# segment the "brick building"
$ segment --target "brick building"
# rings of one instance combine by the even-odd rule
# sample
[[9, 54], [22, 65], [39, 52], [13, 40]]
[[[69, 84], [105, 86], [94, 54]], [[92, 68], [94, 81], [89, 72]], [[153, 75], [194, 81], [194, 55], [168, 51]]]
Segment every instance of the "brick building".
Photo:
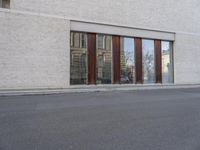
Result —
[[132, 86], [154, 84], [172, 85], [191, 84], [200, 84], [200, 67], [197, 65], [200, 64], [200, 33], [200, 2], [197, 0], [180, 0], [176, 1], [172, 0], [165, 1], [155, 0], [142, 0], [138, 1], [134, 0], [103, 0], [99, 1], [95, 0], [37, 0], [0, 0], [0, 86], [0, 90], [13, 89], [32, 89], [67, 88], [78, 85], [88, 86], [92, 85], [125, 84]]

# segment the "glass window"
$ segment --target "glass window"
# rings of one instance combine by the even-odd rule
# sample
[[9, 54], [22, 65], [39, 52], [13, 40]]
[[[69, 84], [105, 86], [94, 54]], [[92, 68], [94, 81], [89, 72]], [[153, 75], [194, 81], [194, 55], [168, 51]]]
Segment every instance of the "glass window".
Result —
[[10, 0], [0, 0], [0, 7], [4, 8], [8, 8], [9, 10], [10, 6]]
[[[70, 63], [70, 83], [71, 85], [78, 84], [87, 84], [88, 80], [87, 76], [88, 74], [87, 55], [87, 34], [85, 33], [71, 32], [71, 40], [70, 58], [71, 58]], [[84, 47], [82, 47], [80, 43], [85, 43]], [[85, 38], [80, 38], [83, 37]]]
[[75, 32], [74, 32], [73, 35], [73, 47], [76, 48], [80, 48], [80, 41], [81, 43], [80, 36], [82, 34]]
[[111, 84], [112, 82], [112, 63], [112, 36], [105, 35], [99, 34], [97, 34], [97, 45], [98, 45], [96, 53], [97, 57], [96, 55], [96, 83], [99, 84]]
[[134, 42], [134, 38], [132, 38], [122, 37], [121, 40], [121, 51], [120, 53], [121, 57], [120, 62], [120, 66], [121, 72], [120, 70], [121, 82], [122, 84], [135, 83], [135, 54], [134, 56], [135, 51], [134, 49], [135, 47]]
[[144, 83], [155, 83], [155, 62], [154, 45], [154, 40], [150, 40], [144, 39], [142, 41], [142, 54], [143, 58], [142, 56], [143, 62], [143, 77]]
[[173, 58], [171, 57], [173, 57], [172, 53], [173, 54], [172, 42], [166, 41], [162, 41], [162, 82], [165, 83], [173, 83]]
[[86, 33], [82, 33], [81, 36], [81, 46], [82, 48], [86, 48], [87, 46], [87, 34]]
[[99, 34], [98, 37], [98, 49], [105, 49], [105, 38], [106, 36], [102, 34]]
[[70, 47], [74, 47], [74, 39], [73, 41], [74, 36], [74, 32], [71, 32], [70, 35]]

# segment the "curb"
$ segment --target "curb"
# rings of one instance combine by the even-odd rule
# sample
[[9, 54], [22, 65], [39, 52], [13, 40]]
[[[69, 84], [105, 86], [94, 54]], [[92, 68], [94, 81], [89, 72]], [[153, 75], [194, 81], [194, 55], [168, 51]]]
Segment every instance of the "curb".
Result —
[[14, 96], [33, 95], [43, 95], [58, 94], [77, 93], [81, 93], [100, 92], [119, 91], [130, 91], [135, 90], [133, 91], [140, 90], [153, 90], [172, 89], [179, 89], [196, 88], [200, 88], [200, 85], [196, 85], [192, 84], [194, 85], [134, 85], [136, 86], [128, 85], [103, 85], [81, 86], [73, 86], [69, 88], [61, 89], [26, 89], [8, 90], [0, 90], [0, 96]]

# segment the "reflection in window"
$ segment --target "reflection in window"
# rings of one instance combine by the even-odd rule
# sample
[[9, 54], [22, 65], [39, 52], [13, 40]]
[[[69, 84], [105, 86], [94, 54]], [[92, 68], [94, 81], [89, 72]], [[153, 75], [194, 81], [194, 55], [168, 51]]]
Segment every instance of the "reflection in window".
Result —
[[173, 64], [172, 60], [173, 62], [172, 56], [173, 58], [172, 53], [172, 42], [164, 41], [162, 41], [162, 82], [165, 83], [173, 83]]
[[122, 37], [121, 40], [121, 53], [120, 51], [121, 55], [120, 66], [121, 70], [120, 73], [121, 71], [120, 77], [121, 75], [121, 82], [122, 84], [129, 83], [134, 83], [135, 81], [135, 63], [134, 46], [135, 48], [134, 44], [134, 40], [135, 39], [131, 38]]
[[88, 73], [87, 64], [87, 34], [85, 33], [71, 32], [71, 39], [70, 43], [71, 47], [70, 54], [71, 59], [70, 62], [70, 83], [71, 85], [78, 84], [87, 84], [87, 77]]
[[86, 48], [87, 46], [87, 34], [85, 33], [81, 33], [81, 34], [76, 32], [72, 32], [74, 33], [71, 33], [71, 39], [74, 39], [72, 40], [71, 41], [70, 43], [72, 47], [79, 48]]
[[83, 33], [81, 35], [81, 46], [82, 48], [86, 48], [87, 46], [87, 34]]
[[142, 57], [143, 61], [143, 77], [144, 83], [155, 83], [155, 62], [154, 45], [154, 41], [152, 40], [144, 40], [146, 39], [142, 40], [142, 51], [143, 59]]
[[105, 49], [105, 38], [106, 36], [102, 34], [99, 34], [98, 37], [98, 49]]
[[96, 61], [96, 83], [99, 84], [111, 84], [112, 82], [112, 75], [111, 71], [112, 67], [112, 36], [105, 35], [99, 34], [97, 36], [97, 49], [96, 53], [97, 57]]

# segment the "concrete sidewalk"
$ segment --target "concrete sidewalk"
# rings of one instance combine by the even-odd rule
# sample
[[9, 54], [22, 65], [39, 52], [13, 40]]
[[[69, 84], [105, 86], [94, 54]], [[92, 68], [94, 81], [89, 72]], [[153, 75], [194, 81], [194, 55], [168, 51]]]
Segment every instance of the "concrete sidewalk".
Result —
[[140, 90], [144, 90], [163, 89], [171, 89], [190, 88], [200, 88], [200, 84], [181, 84], [183, 85], [169, 84], [165, 85], [159, 84], [137, 85], [121, 85], [117, 84], [119, 85], [90, 85], [72, 86], [69, 88], [58, 89], [54, 88], [44, 89], [21, 89], [1, 90], [0, 88], [0, 96], [4, 96], [23, 95], [45, 95], [52, 94], [71, 93], [78, 93], [93, 92], [97, 92], [116, 91], [121, 91]]

